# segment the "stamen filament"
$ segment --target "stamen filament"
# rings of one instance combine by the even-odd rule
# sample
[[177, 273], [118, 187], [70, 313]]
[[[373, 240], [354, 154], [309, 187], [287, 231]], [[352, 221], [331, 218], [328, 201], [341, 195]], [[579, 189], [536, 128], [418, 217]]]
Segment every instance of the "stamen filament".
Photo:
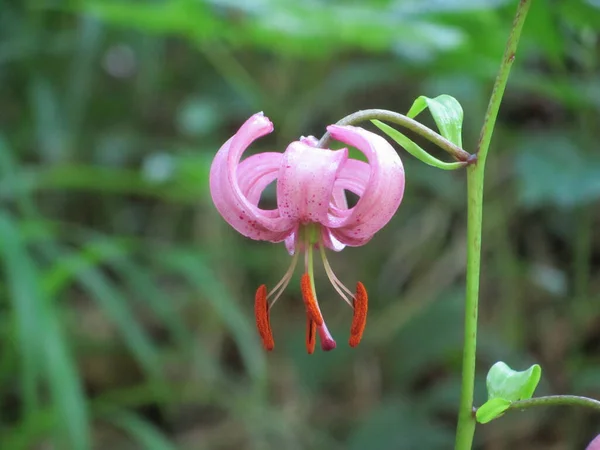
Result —
[[268, 352], [274, 349], [274, 341], [270, 324], [268, 303], [267, 300], [267, 290], [266, 285], [263, 284], [257, 289], [255, 297], [255, 313], [256, 325], [264, 347]]
[[356, 293], [354, 297], [354, 313], [350, 333], [349, 345], [352, 347], [356, 347], [360, 343], [366, 324], [368, 308], [368, 299], [367, 292], [364, 286], [361, 282], [358, 282], [356, 288]]
[[[267, 298], [274, 296], [270, 304], [269, 309], [272, 308], [283, 292], [284, 292], [292, 277], [298, 260], [298, 252], [293, 257], [290, 266], [286, 272], [283, 277], [267, 296]], [[280, 291], [276, 292], [278, 288]]]
[[[353, 299], [353, 295], [349, 289], [345, 287], [341, 281], [337, 278], [330, 265], [326, 257], [325, 251], [322, 245], [320, 245], [319, 248], [324, 267], [327, 275], [332, 285], [337, 292], [348, 305], [353, 308], [353, 305], [348, 296]], [[346, 293], [343, 292], [345, 289]], [[348, 295], [347, 297], [346, 292]]]

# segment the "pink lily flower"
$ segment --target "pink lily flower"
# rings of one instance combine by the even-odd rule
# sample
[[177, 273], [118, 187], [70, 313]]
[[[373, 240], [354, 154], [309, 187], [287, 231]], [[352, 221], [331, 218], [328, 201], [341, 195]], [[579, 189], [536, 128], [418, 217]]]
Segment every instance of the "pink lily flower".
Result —
[[[241, 234], [252, 239], [268, 241], [274, 243], [284, 241], [288, 252], [293, 256], [289, 267], [281, 280], [268, 292], [265, 284], [259, 287], [255, 296], [256, 324], [264, 346], [269, 351], [275, 347], [268, 314], [291, 280], [300, 253], [304, 253], [305, 272], [301, 279], [301, 290], [307, 313], [307, 327], [306, 344], [308, 353], [314, 353], [317, 332], [324, 351], [334, 349], [336, 344], [325, 323], [317, 300], [313, 271], [313, 252], [319, 251], [328, 278], [339, 295], [354, 311], [349, 343], [353, 348], [360, 342], [365, 327], [368, 305], [367, 293], [363, 284], [358, 281], [355, 294], [351, 292], [335, 275], [326, 257], [325, 248], [340, 252], [345, 246], [361, 246], [368, 242], [374, 234], [387, 224], [401, 203], [404, 190], [404, 170], [399, 156], [386, 140], [377, 135], [358, 127], [332, 125], [327, 128], [333, 138], [358, 149], [366, 156], [368, 163], [348, 158], [348, 149], [334, 150], [318, 148], [315, 137], [302, 138], [290, 144], [284, 153], [266, 152], [251, 156], [240, 162], [241, 156], [253, 141], [273, 131], [272, 122], [260, 112], [248, 119], [237, 132], [220, 148], [211, 166], [210, 187], [213, 202], [224, 219]], [[267, 210], [257, 207], [264, 188], [277, 179], [277, 209]], [[357, 204], [349, 209], [344, 190], [348, 190], [359, 197]]]
[[586, 450], [600, 450], [600, 435], [599, 435], [594, 439], [592, 440], [586, 448]]

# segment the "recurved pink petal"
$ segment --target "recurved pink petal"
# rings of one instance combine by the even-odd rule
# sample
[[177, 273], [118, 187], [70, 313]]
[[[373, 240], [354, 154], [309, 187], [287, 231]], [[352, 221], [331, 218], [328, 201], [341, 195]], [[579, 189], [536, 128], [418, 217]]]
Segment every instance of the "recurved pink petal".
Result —
[[[250, 156], [241, 162], [237, 169], [238, 183], [241, 191], [253, 205], [258, 206], [260, 199], [262, 193], [267, 186], [277, 178], [281, 166], [282, 158], [282, 154], [273, 152], [265, 152]], [[271, 210], [267, 212], [276, 212], [276, 210]]]
[[258, 113], [249, 118], [232, 138], [227, 141], [218, 152], [212, 164], [210, 174], [210, 190], [213, 201], [217, 209], [226, 221], [235, 229], [243, 235], [253, 239], [277, 242], [284, 240], [294, 227], [294, 223], [290, 219], [281, 216], [277, 210], [265, 210], [257, 207], [261, 191], [273, 180], [276, 157], [272, 155], [264, 157], [252, 157], [250, 162], [246, 163], [244, 171], [240, 171], [240, 159], [243, 153], [254, 140], [267, 134], [273, 130], [273, 126], [269, 119], [262, 114]]
[[346, 196], [344, 188], [339, 182], [339, 178], [336, 180], [332, 194], [332, 206], [336, 208], [344, 210], [348, 209], [348, 205]]
[[[369, 164], [362, 161], [352, 159], [348, 159], [335, 182], [333, 200], [332, 204], [330, 204], [330, 213], [328, 223], [329, 228], [325, 227], [322, 233], [323, 241], [325, 246], [335, 251], [340, 251], [344, 249], [346, 244], [339, 241], [336, 237], [336, 231], [335, 227], [345, 223], [352, 214], [353, 210], [348, 208], [346, 197], [345, 190], [349, 191], [355, 194], [360, 198], [363, 194], [366, 187], [369, 181], [371, 170]], [[359, 246], [368, 242], [372, 236], [366, 236], [361, 238], [346, 239], [347, 245]]]
[[316, 137], [312, 136], [301, 136], [299, 140], [301, 142], [307, 145], [312, 147], [316, 147], [317, 146], [319, 141], [318, 140]]
[[365, 154], [369, 163], [368, 180], [365, 164], [359, 161], [353, 160], [346, 170], [340, 171], [340, 180], [337, 185], [361, 195], [358, 204], [345, 212], [333, 207], [327, 225], [330, 229], [333, 236], [341, 243], [352, 246], [362, 245], [370, 240], [374, 234], [387, 224], [396, 211], [400, 204], [403, 196], [405, 179], [403, 166], [397, 153], [385, 139], [373, 133], [358, 127], [332, 125], [327, 128], [333, 138], [356, 148]]
[[338, 252], [344, 249], [346, 245], [340, 242], [332, 233], [330, 229], [323, 227], [321, 231], [321, 238], [324, 245], [328, 248], [334, 251]]
[[285, 238], [285, 246], [287, 250], [290, 255], [294, 255], [295, 252], [298, 246], [297, 247], [298, 233], [298, 227], [296, 226], [294, 230]]
[[353, 159], [349, 159], [341, 170], [338, 178], [336, 181], [336, 186], [351, 191], [360, 197], [364, 194], [365, 189], [369, 182], [371, 173], [370, 165], [362, 161]]
[[370, 165], [361, 161], [352, 159], [348, 159], [340, 171], [334, 186], [333, 201], [330, 207], [330, 218], [328, 225], [334, 227], [339, 227], [352, 214], [353, 210], [348, 208], [348, 204], [346, 198], [345, 190], [349, 191], [355, 194], [360, 198], [363, 194], [370, 178]]
[[592, 440], [586, 448], [586, 450], [600, 450], [600, 435], [599, 435], [593, 440]]
[[[355, 161], [348, 159], [339, 174], [334, 184], [332, 196], [332, 200], [330, 204], [330, 213], [337, 213], [337, 217], [343, 217], [348, 211], [348, 204], [345, 191], [346, 187], [346, 183], [344, 183], [344, 170], [347, 168], [348, 164], [352, 164]], [[321, 236], [323, 244], [327, 247], [337, 252], [342, 250], [347, 246], [337, 240], [331, 233], [330, 229], [325, 226], [321, 228]], [[366, 164], [368, 171], [368, 165]], [[353, 192], [353, 190], [347, 189]]]
[[334, 151], [315, 148], [297, 140], [289, 145], [284, 154], [281, 168], [277, 182], [277, 197], [278, 205], [281, 216], [298, 223], [317, 223], [326, 224], [334, 186], [339, 171], [347, 159], [347, 149]]

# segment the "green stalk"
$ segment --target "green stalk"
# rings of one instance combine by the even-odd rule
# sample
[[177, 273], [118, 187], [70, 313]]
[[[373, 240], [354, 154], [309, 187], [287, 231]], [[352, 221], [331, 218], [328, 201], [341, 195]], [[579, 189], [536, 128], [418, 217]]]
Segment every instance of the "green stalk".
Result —
[[467, 244], [467, 270], [465, 312], [465, 329], [463, 355], [462, 385], [455, 445], [455, 450], [471, 450], [476, 422], [473, 406], [473, 398], [475, 374], [477, 327], [482, 225], [484, 174], [485, 163], [503, 94], [505, 89], [514, 58], [523, 25], [532, 0], [521, 0], [512, 27], [498, 75], [496, 79], [482, 128], [476, 153], [477, 159], [476, 163], [467, 167], [468, 193]]
[[473, 411], [473, 398], [475, 375], [477, 328], [481, 240], [483, 187], [484, 181], [482, 164], [478, 164], [467, 167], [468, 202], [467, 235], [467, 265], [464, 336], [461, 396], [455, 446], [456, 450], [471, 450], [476, 421]]
[[[370, 109], [356, 112], [343, 118], [336, 123], [338, 125], [354, 125], [366, 121], [376, 120], [394, 123], [410, 130], [436, 145], [441, 149], [447, 152], [457, 160], [465, 162], [470, 161], [470, 154], [439, 134], [417, 121], [402, 114], [391, 111], [379, 109]], [[331, 138], [330, 132], [326, 132], [320, 140], [317, 146], [324, 149], [328, 144]]]
[[600, 401], [590, 398], [572, 395], [553, 395], [555, 396], [535, 397], [530, 399], [517, 401], [511, 403], [509, 410], [520, 410], [518, 411], [540, 406], [576, 406], [593, 409], [600, 413]]
[[493, 89], [481, 132], [477, 151], [478, 161], [484, 165], [492, 136], [500, 105], [505, 89], [510, 71], [515, 58], [516, 51], [524, 22], [531, 4], [533, 0], [521, 0], [519, 4], [506, 47], [502, 62]]

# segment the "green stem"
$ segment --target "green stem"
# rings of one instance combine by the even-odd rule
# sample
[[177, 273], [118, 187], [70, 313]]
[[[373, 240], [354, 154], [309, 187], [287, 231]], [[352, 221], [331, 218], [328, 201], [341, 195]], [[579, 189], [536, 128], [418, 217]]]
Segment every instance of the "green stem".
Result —
[[493, 133], [500, 106], [510, 72], [514, 59], [523, 26], [532, 0], [520, 0], [517, 11], [508, 40], [500, 69], [497, 75], [484, 120], [477, 149], [478, 161], [484, 165]]
[[600, 401], [590, 398], [572, 395], [556, 395], [552, 396], [540, 397], [517, 401], [511, 403], [509, 410], [521, 410], [541, 406], [579, 406], [594, 409], [600, 412]]
[[517, 12], [507, 44], [499, 72], [496, 79], [482, 128], [476, 153], [477, 157], [477, 162], [467, 168], [468, 192], [467, 246], [467, 269], [465, 311], [465, 325], [461, 396], [455, 446], [455, 450], [471, 450], [476, 422], [473, 412], [473, 398], [475, 374], [477, 327], [482, 224], [484, 173], [485, 162], [502, 98], [514, 59], [517, 46], [523, 25], [532, 0], [521, 0], [518, 7]]
[[[439, 134], [422, 124], [404, 115], [391, 111], [379, 109], [370, 109], [356, 112], [343, 118], [336, 123], [338, 125], [354, 125], [365, 121], [378, 120], [389, 122], [402, 126], [425, 138], [447, 152], [459, 161], [469, 161], [471, 156], [468, 152], [457, 146]], [[328, 144], [331, 137], [329, 131], [323, 135], [317, 146], [324, 149]]]
[[483, 188], [484, 180], [483, 165], [477, 164], [467, 168], [468, 207], [467, 230], [467, 265], [464, 336], [463, 358], [461, 396], [455, 446], [456, 450], [467, 450], [471, 449], [476, 423], [473, 413], [473, 398], [475, 375], [477, 328], [481, 241]]

